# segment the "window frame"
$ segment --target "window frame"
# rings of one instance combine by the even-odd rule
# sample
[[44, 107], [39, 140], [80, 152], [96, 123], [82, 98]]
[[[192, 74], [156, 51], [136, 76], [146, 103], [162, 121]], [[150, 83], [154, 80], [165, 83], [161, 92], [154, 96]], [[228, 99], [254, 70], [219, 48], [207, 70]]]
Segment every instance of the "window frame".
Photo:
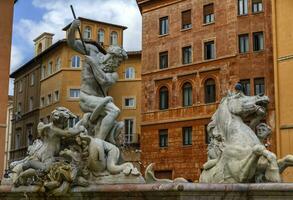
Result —
[[[123, 107], [126, 108], [135, 108], [136, 106], [136, 98], [134, 97], [123, 97]], [[133, 104], [131, 105], [129, 104], [128, 106], [126, 103], [128, 99], [130, 103], [131, 101], [130, 100], [134, 101], [133, 102]]]
[[[187, 30], [192, 28], [192, 10], [190, 9], [186, 10], [181, 12], [181, 30]], [[187, 19], [191, 22], [189, 23], [184, 24], [184, 15], [186, 15], [186, 13], [190, 13], [189, 18], [191, 19]]]
[[[242, 54], [249, 53], [250, 51], [250, 44], [249, 33], [244, 33], [246, 34], [239, 34], [238, 37], [238, 45], [239, 53]], [[243, 40], [244, 42], [243, 50], [241, 45], [241, 43], [242, 45]]]
[[[205, 41], [204, 44], [204, 60], [206, 61], [216, 59], [216, 53], [215, 40], [208, 40], [210, 41]], [[208, 49], [208, 45], [213, 45], [211, 46], [212, 48], [212, 52], [209, 54], [211, 54], [210, 56], [212, 57], [208, 57], [208, 51], [207, 53]]]
[[[205, 104], [209, 104], [216, 103], [217, 99], [216, 83], [215, 79], [211, 78], [209, 78], [205, 80], [204, 84], [204, 88], [205, 96], [204, 94], [205, 99], [204, 99]], [[214, 90], [214, 94], [212, 99], [211, 96], [208, 96], [208, 86], [210, 86], [211, 88], [212, 84], [208, 85], [208, 81], [209, 81], [211, 80], [215, 83], [213, 84]], [[210, 95], [212, 95], [211, 93]]]
[[[244, 16], [248, 15], [249, 11], [249, 0], [238, 0], [237, 3], [238, 12], [238, 16]], [[240, 2], [243, 2], [241, 3], [242, 5], [242, 11], [240, 8]]]
[[116, 31], [112, 31], [110, 35], [110, 45], [115, 46], [119, 45], [118, 44], [118, 33]]
[[[169, 138], [168, 129], [161, 129], [158, 131], [159, 139], [159, 147], [162, 148], [167, 148], [169, 145]], [[163, 139], [163, 143], [162, 141], [161, 139]]]
[[90, 40], [92, 37], [92, 28], [89, 26], [85, 26], [83, 33], [83, 38], [86, 40]]
[[81, 57], [77, 55], [73, 55], [71, 58], [71, 68], [75, 68], [76, 69], [81, 67]]
[[168, 35], [169, 33], [169, 16], [163, 16], [165, 17], [161, 17], [159, 20], [159, 35], [161, 36]]
[[[69, 91], [69, 98], [74, 99], [79, 99], [80, 97], [80, 88], [70, 88]], [[74, 94], [73, 96], [70, 94]], [[76, 94], [78, 94], [78, 95], [74, 95]], [[74, 93], [71, 93], [72, 92]], [[78, 93], [75, 93], [76, 92]]]
[[[164, 86], [162, 86], [161, 88], [160, 86], [159, 93], [159, 110], [165, 110], [169, 109], [169, 91], [168, 87]], [[162, 101], [165, 100], [164, 102]]]
[[[251, 3], [252, 8], [250, 9], [252, 9], [252, 13], [255, 14], [259, 13], [264, 12], [264, 5], [263, 0], [252, 0]], [[257, 4], [257, 10], [253, 10], [255, 9], [254, 5]], [[261, 3], [257, 2], [253, 2], [256, 1], [261, 1]], [[261, 10], [259, 9], [260, 7], [261, 4]]]
[[[182, 142], [183, 146], [191, 146], [192, 144], [192, 131], [193, 133], [192, 129], [193, 127], [191, 126], [187, 126], [189, 127], [183, 127], [182, 130]], [[186, 133], [187, 135], [187, 141], [186, 138]]]
[[[182, 47], [182, 54], [181, 52], [182, 56], [182, 64], [185, 65], [191, 64], [193, 61], [193, 53], [192, 46], [190, 45], [188, 46]], [[185, 58], [186, 58], [185, 55], [186, 52], [188, 52], [187, 55], [188, 55], [188, 59], [186, 61]]]
[[[124, 128], [124, 143], [127, 144], [132, 144], [134, 142], [135, 128], [135, 119], [133, 118], [126, 118], [123, 120], [125, 125]], [[127, 129], [128, 125], [127, 127], [127, 121], [129, 121], [130, 125], [128, 129], [127, 131]], [[127, 132], [128, 131], [130, 132]]]
[[[189, 82], [185, 82], [182, 86], [182, 106], [185, 107], [189, 107], [193, 105], [193, 88], [191, 83]], [[185, 98], [186, 97], [185, 94], [186, 90], [188, 90], [187, 93], [187, 103]], [[185, 87], [188, 85], [189, 85], [189, 87]]]
[[[165, 69], [169, 67], [169, 58], [168, 51], [162, 51], [164, 52], [160, 52], [159, 55], [159, 69]], [[163, 66], [164, 63], [163, 60], [166, 59], [165, 62], [166, 60], [165, 65], [167, 66]]]
[[128, 68], [127, 66], [125, 70], [125, 74], [124, 78], [128, 80], [132, 80], [135, 79], [135, 68], [130, 66]]
[[242, 86], [242, 90], [243, 94], [247, 96], [251, 96], [251, 83], [250, 79], [243, 79], [239, 82]]
[[[215, 10], [214, 10], [215, 8], [214, 3], [210, 3], [203, 6], [203, 24], [206, 25], [215, 23]], [[207, 10], [206, 12], [208, 6], [212, 6], [213, 13], [212, 11], [212, 13], [208, 12], [210, 14], [206, 14]]]
[[[97, 38], [97, 42], [103, 45], [105, 41], [105, 30], [103, 28], [99, 28], [98, 31]], [[103, 40], [104, 41], [100, 41], [101, 37], [101, 33], [103, 33], [102, 35], [103, 37], [102, 36]]]
[[[264, 51], [265, 47], [265, 39], [264, 32], [262, 31], [258, 31], [260, 32], [254, 32], [253, 35], [253, 51], [255, 52], [259, 52]], [[257, 39], [258, 41], [256, 42], [256, 37], [258, 37]], [[259, 36], [261, 36], [261, 38], [260, 40]]]
[[[254, 95], [261, 95], [266, 93], [266, 89], [265, 78], [264, 77], [260, 77], [258, 78], [254, 78]], [[257, 93], [257, 85], [261, 85], [260, 84], [256, 84], [257, 81], [260, 81], [260, 79], [263, 83], [263, 87], [262, 85], [263, 89], [263, 93]]]

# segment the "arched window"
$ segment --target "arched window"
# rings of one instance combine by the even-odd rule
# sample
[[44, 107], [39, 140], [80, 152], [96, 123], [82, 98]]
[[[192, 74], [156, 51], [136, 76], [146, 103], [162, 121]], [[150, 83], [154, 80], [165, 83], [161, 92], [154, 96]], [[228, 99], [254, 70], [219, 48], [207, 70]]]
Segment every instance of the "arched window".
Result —
[[111, 41], [111, 45], [118, 45], [118, 36], [117, 32], [113, 31], [111, 34], [110, 41]]
[[79, 68], [80, 66], [80, 57], [78, 56], [73, 56], [71, 60], [71, 67], [75, 68]]
[[127, 69], [126, 67], [125, 75], [125, 79], [134, 79], [135, 77], [135, 69], [132, 67], [128, 67]]
[[210, 78], [211, 79], [206, 80], [205, 85], [205, 103], [212, 103], [216, 101], [216, 87], [215, 82], [214, 80]]
[[183, 105], [184, 107], [188, 106], [192, 106], [192, 85], [188, 82], [184, 84], [182, 88]]
[[59, 56], [56, 60], [56, 70], [57, 72], [60, 68], [61, 70], [61, 59]]
[[164, 86], [161, 89], [160, 87], [159, 93], [160, 97], [159, 95], [159, 109], [161, 110], [168, 109], [169, 105], [169, 95], [168, 88]]
[[37, 50], [37, 54], [40, 54], [42, 51], [42, 43], [39, 43]]
[[86, 26], [84, 30], [84, 35], [83, 33], [84, 39], [90, 39], [91, 37], [91, 28], [88, 26]]
[[98, 43], [102, 43], [103, 45], [105, 38], [105, 31], [103, 29], [99, 29], [98, 32]]

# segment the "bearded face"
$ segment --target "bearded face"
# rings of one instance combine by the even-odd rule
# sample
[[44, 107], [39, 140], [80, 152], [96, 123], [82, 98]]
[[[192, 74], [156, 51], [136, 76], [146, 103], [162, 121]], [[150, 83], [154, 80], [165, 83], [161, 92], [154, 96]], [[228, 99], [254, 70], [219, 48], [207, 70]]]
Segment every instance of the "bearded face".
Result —
[[115, 55], [110, 55], [108, 59], [104, 62], [105, 68], [104, 66], [103, 71], [107, 73], [111, 73], [117, 71], [118, 68], [123, 60], [124, 59], [120, 57]]

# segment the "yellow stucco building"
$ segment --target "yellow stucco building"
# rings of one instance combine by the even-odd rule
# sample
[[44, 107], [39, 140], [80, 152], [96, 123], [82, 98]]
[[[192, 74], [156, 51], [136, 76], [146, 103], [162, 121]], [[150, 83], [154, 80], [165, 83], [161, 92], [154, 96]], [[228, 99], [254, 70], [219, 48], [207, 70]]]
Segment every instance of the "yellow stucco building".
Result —
[[[84, 60], [84, 56], [73, 50], [68, 46], [66, 39], [60, 40], [52, 44], [53, 33], [43, 33], [34, 40], [35, 44], [35, 57], [11, 75], [15, 80], [15, 95], [17, 100], [14, 104], [20, 116], [14, 125], [14, 136], [12, 136], [12, 161], [22, 157], [30, 140], [29, 136], [36, 137], [36, 128], [37, 122], [33, 122], [35, 118], [46, 123], [50, 120], [50, 114], [56, 107], [61, 106], [66, 107], [79, 117], [75, 119], [71, 119], [69, 125], [72, 126], [81, 118], [83, 114], [79, 106], [79, 100], [81, 80], [81, 71]], [[124, 61], [118, 69], [119, 77], [118, 83], [111, 88], [108, 95], [112, 95], [115, 103], [121, 110], [120, 120], [124, 120], [126, 125], [123, 135], [125, 144], [137, 144], [140, 131], [140, 92], [141, 82], [140, 75], [141, 71], [140, 52], [128, 52], [129, 56], [128, 60]], [[93, 20], [84, 18], [79, 18], [81, 22], [81, 32], [85, 41], [98, 46], [98, 43], [106, 49], [111, 45], [116, 45], [123, 46], [123, 32], [127, 27]], [[136, 153], [131, 160], [136, 161]], [[62, 30], [67, 31], [70, 24]], [[30, 116], [30, 122], [24, 115]], [[22, 85], [21, 93], [19, 86]], [[28, 125], [33, 128], [28, 129]], [[21, 80], [27, 77], [27, 80]], [[31, 130], [31, 134], [27, 132]]]
[[[274, 58], [275, 87], [276, 118], [277, 151], [278, 157], [282, 157], [288, 154], [293, 154], [293, 83], [293, 29], [292, 25], [293, 19], [293, 0], [273, 0], [273, 30]], [[284, 181], [293, 181], [293, 168], [286, 170], [283, 175]]]

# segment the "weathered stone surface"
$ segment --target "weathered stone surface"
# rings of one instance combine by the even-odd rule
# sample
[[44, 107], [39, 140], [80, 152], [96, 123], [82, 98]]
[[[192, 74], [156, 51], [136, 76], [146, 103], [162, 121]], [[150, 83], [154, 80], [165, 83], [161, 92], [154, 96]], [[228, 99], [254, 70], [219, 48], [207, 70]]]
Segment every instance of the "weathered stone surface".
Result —
[[146, 184], [102, 185], [97, 185], [86, 188], [74, 188], [66, 195], [58, 197], [50, 197], [45, 193], [36, 188], [30, 192], [18, 190], [19, 191], [14, 190], [11, 186], [0, 186], [0, 199], [3, 200], [79, 200], [111, 200], [115, 199], [122, 200], [249, 200], [258, 200], [262, 199], [271, 200], [289, 200], [293, 199], [293, 184], [204, 184], [182, 183], [180, 184]]

